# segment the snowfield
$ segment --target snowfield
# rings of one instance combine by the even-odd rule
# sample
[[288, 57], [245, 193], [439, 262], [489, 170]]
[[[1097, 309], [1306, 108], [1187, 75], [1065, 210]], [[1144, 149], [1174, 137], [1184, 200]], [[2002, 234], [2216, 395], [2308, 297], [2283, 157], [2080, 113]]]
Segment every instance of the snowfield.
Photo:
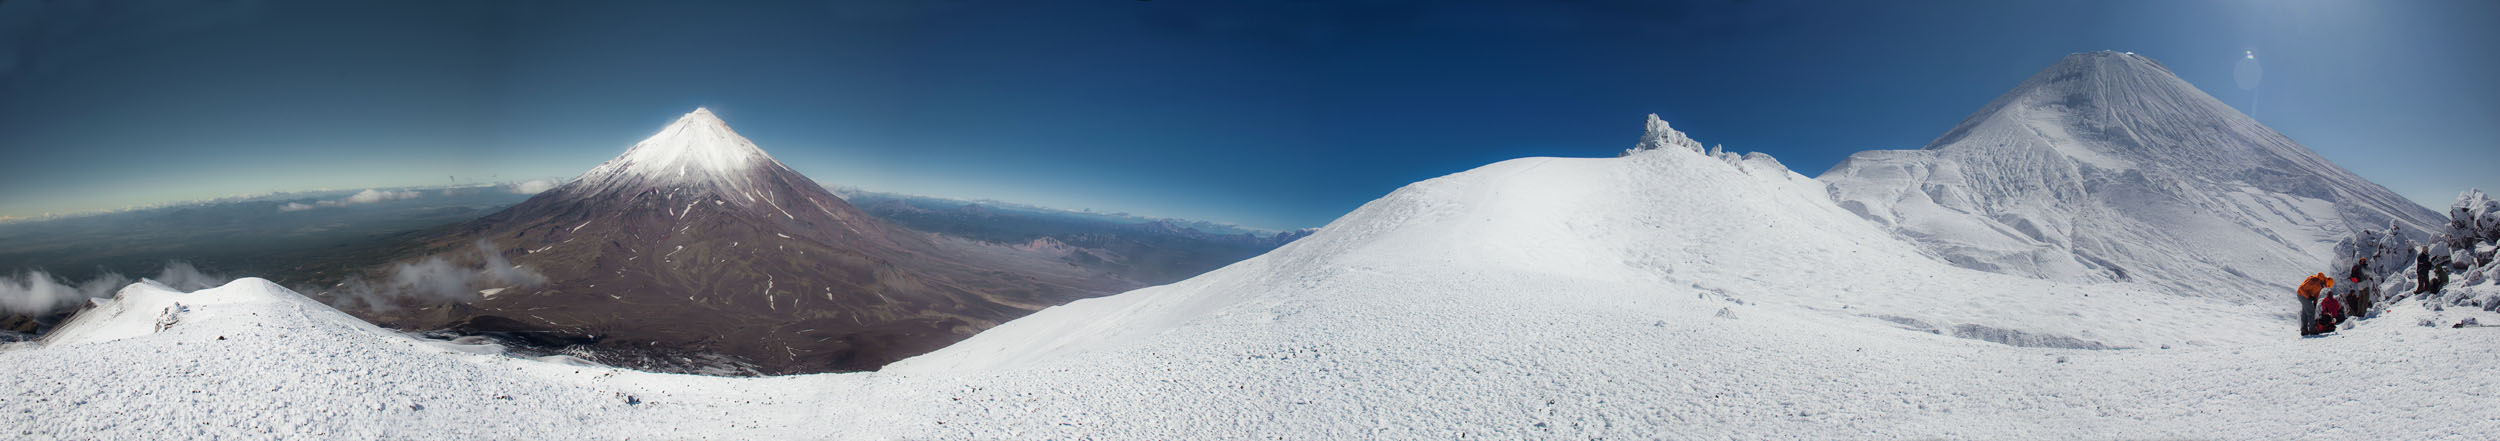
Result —
[[879, 372], [752, 378], [665, 375], [495, 355], [494, 348], [421, 341], [361, 322], [257, 278], [185, 294], [142, 282], [38, 344], [1, 350], [0, 428], [19, 439], [1847, 439], [1894, 438], [2061, 439], [2153, 438], [2485, 439], [2500, 431], [2500, 329], [2422, 327], [2469, 318], [2500, 324], [2488, 311], [2400, 304], [2355, 328], [2320, 338], [2295, 337], [2291, 297], [2259, 305], [2166, 294], [2146, 285], [2054, 282], [1958, 268], [1831, 201], [1824, 184], [1789, 171], [1770, 158], [1662, 147], [1608, 159], [1525, 158], [1409, 185], [1275, 251], [1183, 282], [1050, 308]]

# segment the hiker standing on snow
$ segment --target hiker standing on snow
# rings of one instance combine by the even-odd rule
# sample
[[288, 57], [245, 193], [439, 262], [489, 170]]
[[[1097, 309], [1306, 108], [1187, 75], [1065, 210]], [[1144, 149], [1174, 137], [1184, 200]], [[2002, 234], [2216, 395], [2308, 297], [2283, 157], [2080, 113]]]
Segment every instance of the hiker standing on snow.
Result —
[[2415, 269], [2417, 286], [2413, 293], [2425, 293], [2433, 290], [2431, 275], [2433, 262], [2430, 256], [2430, 248], [2425, 246], [2418, 249]]
[[2323, 320], [2319, 315], [2321, 291], [2333, 285], [2333, 280], [2322, 273], [2317, 273], [2305, 279], [2296, 292], [2301, 304], [2299, 319], [2300, 323], [2299, 333], [2304, 336], [2319, 334], [2323, 327], [2319, 325]]

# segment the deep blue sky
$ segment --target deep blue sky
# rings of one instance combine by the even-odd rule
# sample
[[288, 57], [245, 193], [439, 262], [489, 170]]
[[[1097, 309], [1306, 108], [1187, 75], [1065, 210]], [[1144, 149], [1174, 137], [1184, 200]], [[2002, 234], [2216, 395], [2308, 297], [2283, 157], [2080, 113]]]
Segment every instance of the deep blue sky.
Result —
[[[2500, 188], [2500, 30], [2500, 1], [2384, 2], [1641, 2], [911, 1], [709, 4], [694, 2], [42, 2], [0, 1], [0, 216], [26, 216], [259, 192], [567, 177], [593, 167], [695, 106], [708, 106], [785, 163], [824, 182], [880, 190], [1226, 221], [1268, 228], [1316, 226], [1403, 184], [1519, 156], [1609, 156], [1635, 142], [1643, 113], [1657, 113], [1704, 142], [1769, 153], [1813, 176], [1854, 150], [1919, 147], [2000, 93], [2068, 53], [2112, 48], [2154, 56], [2182, 77], [2360, 174], [2439, 208], [2464, 187]], [[2232, 64], [2254, 49], [2265, 70], [2254, 92], [2235, 85]]]

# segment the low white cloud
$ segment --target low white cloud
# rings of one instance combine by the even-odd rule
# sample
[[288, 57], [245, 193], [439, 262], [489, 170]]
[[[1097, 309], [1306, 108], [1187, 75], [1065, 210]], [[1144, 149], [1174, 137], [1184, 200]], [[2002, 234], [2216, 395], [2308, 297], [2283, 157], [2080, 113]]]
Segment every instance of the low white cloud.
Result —
[[390, 191], [367, 189], [343, 199], [334, 201], [335, 205], [361, 204], [415, 198], [423, 195], [416, 191]]
[[516, 194], [537, 194], [552, 189], [558, 185], [555, 181], [542, 179], [527, 181], [511, 184], [509, 187], [512, 192]]
[[0, 280], [0, 311], [15, 314], [40, 315], [73, 307], [89, 299], [110, 296], [119, 285], [126, 284], [128, 279], [117, 274], [109, 274], [82, 284], [71, 284], [60, 281], [41, 271], [31, 271]]
[[341, 207], [349, 205], [373, 203], [396, 200], [411, 199], [423, 196], [422, 192], [411, 190], [402, 191], [368, 189], [340, 199], [315, 201], [312, 205], [299, 202], [290, 202], [279, 207], [279, 212], [290, 212], [307, 210], [318, 207]]
[[[40, 315], [75, 308], [91, 299], [108, 298], [133, 281], [129, 277], [116, 273], [106, 273], [81, 283], [74, 284], [54, 278], [45, 272], [38, 270], [0, 278], [0, 312], [33, 315]], [[169, 262], [152, 280], [181, 291], [192, 291], [220, 286], [231, 280], [223, 276], [204, 273], [192, 265], [182, 262]]]
[[334, 306], [349, 308], [361, 306], [370, 310], [389, 311], [408, 303], [432, 305], [480, 300], [480, 291], [485, 289], [534, 286], [545, 282], [545, 278], [539, 274], [511, 263], [491, 243], [482, 240], [474, 243], [479, 263], [474, 267], [463, 265], [439, 255], [426, 257], [415, 262], [395, 263], [376, 279], [352, 277], [324, 293], [332, 298]]

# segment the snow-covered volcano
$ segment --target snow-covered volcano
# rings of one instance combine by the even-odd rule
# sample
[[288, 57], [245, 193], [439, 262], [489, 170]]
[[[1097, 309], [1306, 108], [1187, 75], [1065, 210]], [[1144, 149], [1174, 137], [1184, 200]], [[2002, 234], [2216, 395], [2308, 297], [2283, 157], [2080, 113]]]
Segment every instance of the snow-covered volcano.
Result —
[[2105, 51], [2069, 55], [2005, 93], [1921, 150], [1882, 150], [1857, 153], [1819, 176], [1842, 206], [1908, 236], [1927, 250], [1964, 267], [2053, 280], [2144, 282], [2178, 294], [2275, 301], [2304, 275], [2322, 269], [2336, 242], [2362, 229], [2385, 229], [2393, 222], [2414, 231], [2437, 224], [2435, 213], [2355, 175], [2191, 86], [2158, 62], [2140, 55]]
[[688, 355], [725, 355], [769, 373], [873, 369], [889, 361], [934, 349], [995, 324], [1053, 304], [1124, 289], [1126, 282], [1099, 277], [1044, 256], [898, 228], [870, 217], [806, 177], [781, 164], [705, 109], [696, 109], [622, 154], [573, 180], [505, 210], [459, 226], [427, 240], [434, 252], [469, 250], [482, 241], [515, 265], [543, 275], [547, 283], [468, 287], [486, 292], [450, 306], [364, 312], [382, 322], [417, 328], [452, 327], [475, 331], [532, 332], [622, 350], [653, 351], [651, 359], [676, 359]]

